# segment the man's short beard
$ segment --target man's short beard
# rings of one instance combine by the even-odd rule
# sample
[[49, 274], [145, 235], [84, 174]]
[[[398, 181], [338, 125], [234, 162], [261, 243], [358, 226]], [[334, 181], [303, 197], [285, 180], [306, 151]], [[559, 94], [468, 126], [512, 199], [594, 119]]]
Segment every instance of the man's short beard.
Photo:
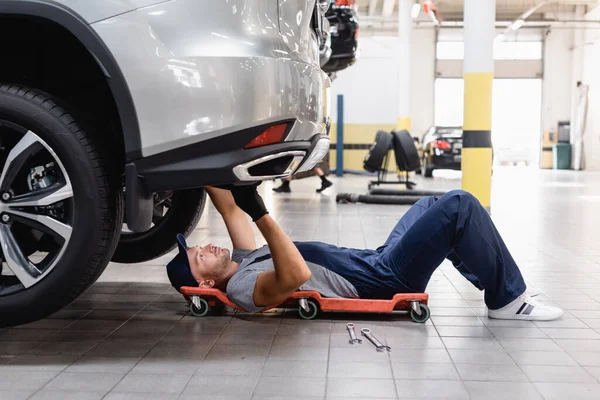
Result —
[[220, 259], [218, 264], [214, 270], [211, 278], [215, 280], [215, 281], [219, 281], [225, 274], [229, 265], [230, 261], [230, 255], [229, 250], [225, 249], [223, 249], [223, 253]]

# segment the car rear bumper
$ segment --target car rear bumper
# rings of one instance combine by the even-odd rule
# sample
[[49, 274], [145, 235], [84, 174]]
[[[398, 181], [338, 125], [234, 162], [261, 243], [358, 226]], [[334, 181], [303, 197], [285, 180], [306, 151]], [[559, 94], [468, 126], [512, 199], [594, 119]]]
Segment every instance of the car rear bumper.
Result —
[[437, 169], [444, 169], [461, 170], [461, 154], [445, 154], [443, 155], [432, 155], [430, 162], [430, 167]]
[[148, 193], [170, 190], [176, 190], [222, 184], [258, 181], [289, 177], [295, 173], [312, 169], [326, 154], [330, 146], [330, 140], [327, 134], [314, 135], [310, 140], [284, 142], [248, 149], [243, 148], [244, 144], [263, 131], [266, 126], [260, 126], [215, 139], [209, 143], [195, 144], [135, 161], [127, 165], [128, 173], [134, 174], [128, 179], [133, 179]]

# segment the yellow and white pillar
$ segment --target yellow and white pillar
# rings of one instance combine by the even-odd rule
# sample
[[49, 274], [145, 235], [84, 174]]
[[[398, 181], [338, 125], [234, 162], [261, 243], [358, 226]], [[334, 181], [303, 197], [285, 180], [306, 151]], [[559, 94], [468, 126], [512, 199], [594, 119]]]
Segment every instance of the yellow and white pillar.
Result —
[[410, 111], [411, 79], [411, 51], [412, 29], [413, 20], [412, 19], [412, 7], [415, 0], [399, 0], [398, 21], [398, 34], [399, 38], [398, 63], [399, 72], [398, 79], [398, 117], [396, 129], [401, 130], [405, 129], [410, 131], [411, 127]]
[[491, 139], [492, 117], [492, 91], [494, 75], [494, 63], [493, 52], [495, 33], [495, 0], [464, 0], [464, 62], [463, 66], [464, 84], [464, 108], [462, 166], [462, 189], [472, 193], [489, 211], [491, 204], [492, 146]]

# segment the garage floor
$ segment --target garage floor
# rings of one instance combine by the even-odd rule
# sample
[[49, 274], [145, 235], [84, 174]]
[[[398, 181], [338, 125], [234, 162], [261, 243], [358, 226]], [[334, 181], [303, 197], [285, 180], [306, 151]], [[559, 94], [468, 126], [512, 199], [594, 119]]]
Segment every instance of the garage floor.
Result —
[[[404, 316], [326, 315], [315, 321], [302, 321], [291, 311], [260, 316], [235, 314], [198, 319], [188, 314], [183, 299], [169, 285], [164, 272], [165, 258], [140, 265], [110, 265], [98, 282], [66, 309], [48, 319], [17, 328], [0, 331], [0, 373], [0, 399], [311, 399], [360, 398], [531, 399], [600, 398], [600, 244], [597, 225], [600, 220], [600, 174], [506, 169], [496, 169], [492, 214], [529, 283], [543, 289], [545, 298], [565, 308], [565, 315], [560, 321], [544, 323], [487, 320], [481, 295], [448, 264], [439, 269], [429, 286], [432, 319], [424, 326], [411, 322]], [[262, 184], [268, 208], [294, 240], [321, 240], [353, 247], [380, 246], [406, 206], [335, 205], [335, 193], [321, 196], [314, 194], [318, 178], [292, 182], [292, 195], [271, 195], [272, 182]], [[205, 244], [209, 236], [216, 245], [230, 245], [220, 218], [210, 206], [189, 242]], [[346, 321], [356, 322], [357, 328], [370, 327], [375, 335], [393, 348], [391, 353], [378, 353], [369, 342], [350, 346], [345, 328]], [[366, 177], [349, 176], [334, 183], [337, 191], [366, 191]], [[459, 181], [439, 177], [419, 186], [459, 187]]]

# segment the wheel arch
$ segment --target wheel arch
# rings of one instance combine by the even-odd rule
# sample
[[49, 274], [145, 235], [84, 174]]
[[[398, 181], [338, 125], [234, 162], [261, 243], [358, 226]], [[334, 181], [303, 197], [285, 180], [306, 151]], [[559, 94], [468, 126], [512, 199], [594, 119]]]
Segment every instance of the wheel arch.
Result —
[[30, 17], [54, 23], [70, 33], [87, 51], [94, 60], [104, 76], [116, 107], [122, 132], [127, 162], [141, 157], [141, 143], [140, 130], [134, 103], [125, 78], [116, 61], [107, 47], [99, 36], [87, 22], [78, 14], [66, 7], [56, 3], [36, 0], [23, 1], [19, 0], [2, 0], [0, 4], [0, 17]]

